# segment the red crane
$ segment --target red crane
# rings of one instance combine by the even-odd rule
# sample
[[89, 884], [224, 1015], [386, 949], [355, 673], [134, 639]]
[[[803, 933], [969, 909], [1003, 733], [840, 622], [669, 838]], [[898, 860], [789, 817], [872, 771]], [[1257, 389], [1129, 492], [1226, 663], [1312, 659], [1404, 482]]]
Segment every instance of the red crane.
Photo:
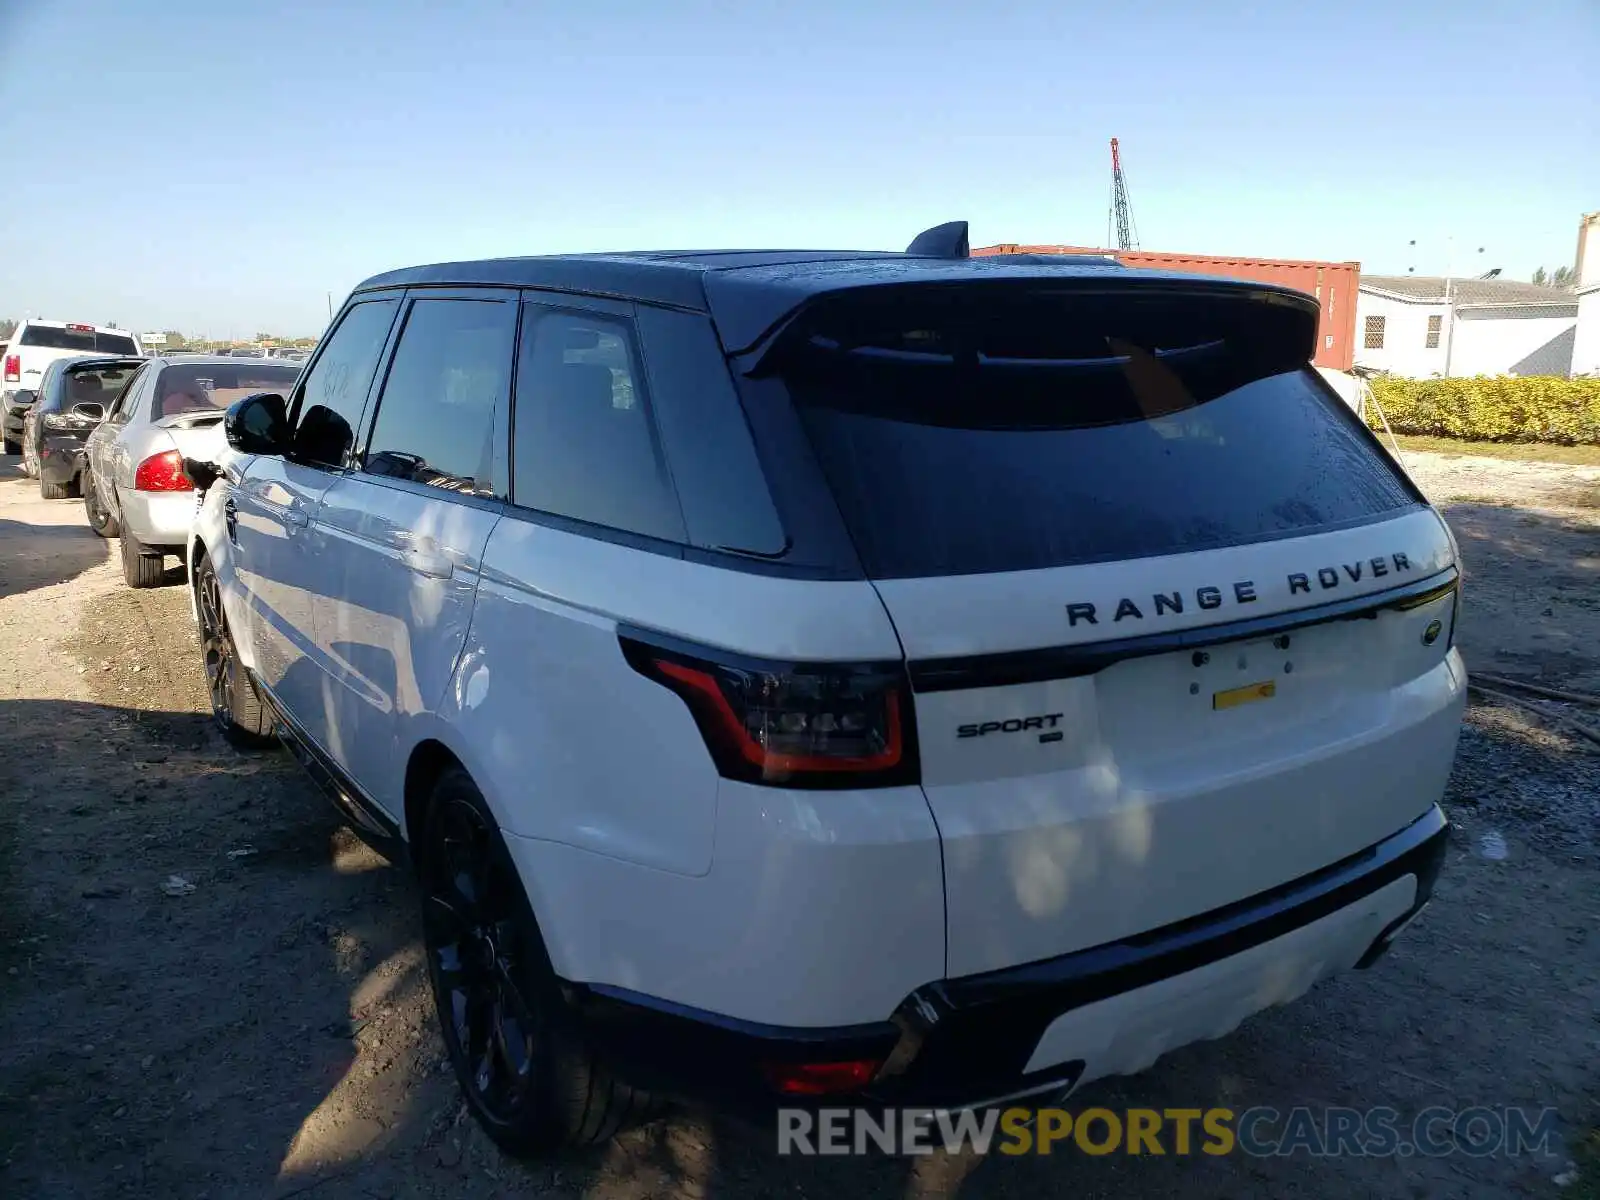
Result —
[[1125, 180], [1120, 157], [1118, 139], [1112, 138], [1110, 142], [1112, 162], [1112, 194], [1110, 210], [1108, 217], [1108, 241], [1111, 226], [1114, 222], [1118, 250], [1138, 249], [1136, 229], [1133, 225]]

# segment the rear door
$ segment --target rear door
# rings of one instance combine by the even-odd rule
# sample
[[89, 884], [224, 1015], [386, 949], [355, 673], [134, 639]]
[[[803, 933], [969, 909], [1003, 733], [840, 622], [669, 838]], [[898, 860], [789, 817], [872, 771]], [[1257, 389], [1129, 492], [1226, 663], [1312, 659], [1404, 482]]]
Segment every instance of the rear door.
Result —
[[1312, 339], [1297, 325], [1294, 302], [1276, 294], [1188, 288], [1167, 292], [987, 295], [975, 306], [951, 295], [818, 313], [746, 388], [786, 388], [850, 533], [903, 642], [915, 694], [924, 788], [944, 841], [950, 975], [977, 973], [1117, 940], [1246, 898], [1355, 853], [1404, 827], [1439, 796], [1453, 751], [1461, 699], [1459, 660], [1448, 657], [1455, 571], [1447, 531], [1346, 409], [1305, 366]]
[[516, 293], [429, 290], [410, 293], [393, 357], [376, 398], [376, 416], [356, 469], [335, 481], [323, 498], [315, 528], [326, 549], [314, 606], [318, 663], [324, 672], [329, 718], [326, 749], [398, 826], [407, 753], [444, 693], [467, 633], [486, 542], [508, 495], [506, 427], [519, 302]]

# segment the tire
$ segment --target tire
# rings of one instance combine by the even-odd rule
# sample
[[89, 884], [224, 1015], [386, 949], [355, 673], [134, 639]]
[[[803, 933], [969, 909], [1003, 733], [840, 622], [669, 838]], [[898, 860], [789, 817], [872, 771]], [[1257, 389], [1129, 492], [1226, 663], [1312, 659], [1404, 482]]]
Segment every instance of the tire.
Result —
[[120, 552], [122, 568], [125, 580], [131, 588], [155, 588], [164, 581], [164, 556], [151, 550], [125, 531], [120, 536]]
[[40, 485], [40, 493], [42, 498], [48, 500], [59, 500], [71, 498], [72, 489], [70, 484], [57, 484], [46, 481], [41, 478]]
[[6, 455], [20, 455], [22, 448], [21, 442], [8, 438], [3, 439], [3, 450]]
[[120, 532], [118, 520], [104, 508], [100, 501], [95, 481], [92, 476], [86, 474], [82, 481], [82, 487], [86, 518], [91, 529], [100, 537], [108, 539], [118, 537]]
[[270, 715], [251, 679], [238, 660], [221, 599], [219, 581], [209, 559], [202, 557], [195, 579], [196, 605], [199, 614], [202, 655], [213, 719], [224, 738], [237, 748], [247, 750], [268, 748], [276, 745]]
[[[415, 850], [423, 896], [425, 951], [442, 1036], [466, 1104], [486, 1133], [506, 1154], [525, 1159], [607, 1142], [624, 1127], [654, 1114], [658, 1108], [649, 1096], [615, 1079], [595, 1058], [572, 1021], [525, 893], [495, 822], [475, 784], [461, 767], [446, 768], [432, 790]], [[481, 1055], [468, 1046], [482, 1044]]]

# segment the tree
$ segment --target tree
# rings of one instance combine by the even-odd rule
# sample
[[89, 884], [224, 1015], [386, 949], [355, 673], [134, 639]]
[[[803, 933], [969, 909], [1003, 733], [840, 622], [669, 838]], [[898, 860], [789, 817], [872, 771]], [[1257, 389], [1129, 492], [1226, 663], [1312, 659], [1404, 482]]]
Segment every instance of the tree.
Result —
[[1552, 281], [1554, 286], [1562, 288], [1569, 287], [1575, 282], [1573, 268], [1566, 266], [1562, 266], [1555, 271]]
[[1541, 266], [1534, 271], [1531, 281], [1534, 285], [1541, 286], [1547, 286], [1549, 281], [1545, 268]]
[[9, 339], [15, 331], [17, 323], [14, 319], [0, 319], [0, 339]]
[[167, 330], [164, 334], [166, 341], [167, 347], [182, 347], [186, 345], [186, 338], [180, 331], [172, 330]]

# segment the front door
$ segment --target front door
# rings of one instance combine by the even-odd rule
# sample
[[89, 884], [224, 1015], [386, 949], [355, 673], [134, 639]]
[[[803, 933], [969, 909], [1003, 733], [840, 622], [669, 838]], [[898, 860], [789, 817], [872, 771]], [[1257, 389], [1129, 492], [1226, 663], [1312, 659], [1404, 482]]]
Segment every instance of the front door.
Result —
[[296, 725], [324, 747], [328, 738], [327, 699], [314, 659], [313, 624], [314, 599], [329, 575], [326, 548], [313, 522], [325, 493], [350, 463], [371, 384], [399, 307], [399, 297], [391, 295], [350, 305], [290, 399], [291, 449], [286, 457], [260, 456], [247, 463], [230, 498], [237, 578], [247, 604], [247, 622], [255, 672]]
[[518, 299], [437, 291], [412, 292], [358, 466], [329, 488], [316, 519], [317, 535], [326, 547], [324, 587], [318, 591], [314, 621], [330, 716], [327, 750], [367, 795], [400, 823], [407, 748], [422, 738], [446, 691], [470, 623], [484, 548], [507, 496], [506, 427]]

